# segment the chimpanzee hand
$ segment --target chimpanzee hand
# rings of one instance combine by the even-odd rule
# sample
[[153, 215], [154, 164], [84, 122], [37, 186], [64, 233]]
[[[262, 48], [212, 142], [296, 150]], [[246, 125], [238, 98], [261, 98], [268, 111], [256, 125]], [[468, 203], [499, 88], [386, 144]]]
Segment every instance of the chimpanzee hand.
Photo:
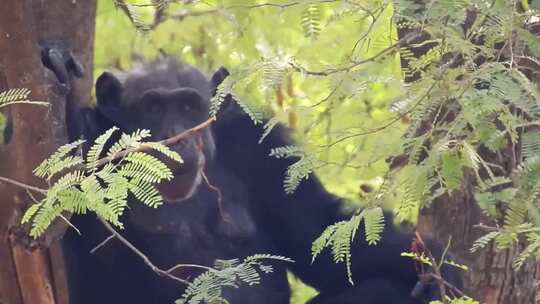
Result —
[[53, 72], [61, 85], [69, 91], [71, 89], [69, 84], [70, 76], [80, 78], [84, 75], [84, 70], [82, 66], [74, 57], [71, 51], [67, 48], [63, 42], [59, 41], [49, 41], [41, 43], [41, 58], [44, 65]]
[[460, 291], [463, 287], [461, 272], [461, 270], [455, 267], [447, 265], [442, 265], [444, 266], [440, 269], [442, 278], [441, 278], [429, 270], [422, 274], [419, 274], [419, 279], [412, 290], [410, 296], [422, 303], [429, 303], [432, 301], [441, 300], [441, 283], [448, 296], [457, 296], [456, 291]]

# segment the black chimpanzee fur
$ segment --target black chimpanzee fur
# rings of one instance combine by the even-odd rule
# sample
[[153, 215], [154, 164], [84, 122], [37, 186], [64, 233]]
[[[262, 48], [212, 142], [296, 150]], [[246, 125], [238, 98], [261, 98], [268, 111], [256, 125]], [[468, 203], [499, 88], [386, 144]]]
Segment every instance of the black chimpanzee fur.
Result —
[[[291, 195], [285, 194], [282, 187], [284, 172], [293, 160], [269, 158], [270, 148], [292, 144], [288, 129], [278, 125], [261, 145], [257, 143], [262, 131], [260, 126], [254, 126], [247, 115], [241, 113], [233, 101], [229, 100], [212, 126], [172, 147], [184, 158], [184, 165], [171, 164], [175, 177], [172, 182], [160, 188], [166, 203], [158, 209], [147, 208], [137, 201], [130, 201], [130, 208], [122, 218], [126, 229], [120, 232], [157, 266], [165, 270], [179, 263], [213, 266], [215, 259], [227, 259], [263, 253], [284, 255], [297, 261], [290, 265], [277, 264], [274, 274], [264, 274], [261, 285], [227, 289], [224, 293], [226, 299], [232, 304], [284, 304], [289, 302], [290, 293], [285, 270], [286, 265], [304, 281], [321, 291], [311, 304], [344, 303], [423, 303], [431, 298], [436, 287], [427, 285], [422, 299], [414, 299], [409, 295], [419, 280], [412, 261], [399, 254], [409, 250], [412, 236], [391, 226], [392, 221], [389, 215], [382, 242], [376, 246], [368, 246], [362, 238], [362, 231], [353, 244], [352, 265], [356, 285], [352, 286], [347, 282], [344, 265], [335, 265], [328, 253], [324, 254], [311, 266], [310, 244], [328, 226], [349, 216], [341, 212], [342, 200], [326, 191], [316, 176], [312, 176]], [[83, 109], [84, 135], [90, 142], [115, 124], [125, 133], [144, 128], [150, 130], [154, 140], [160, 140], [182, 132], [204, 121], [208, 116], [209, 100], [213, 90], [229, 73], [221, 68], [209, 82], [197, 69], [169, 58], [165, 58], [131, 71], [122, 82], [108, 72], [100, 76], [96, 84], [97, 105], [95, 109]], [[68, 261], [71, 304], [172, 303], [182, 294], [184, 286], [169, 278], [158, 277], [136, 254], [115, 239], [91, 253], [92, 249], [110, 235], [93, 216], [79, 216], [72, 219], [83, 235], [71, 231], [67, 233], [64, 244]], [[175, 272], [178, 277], [192, 279], [202, 270], [194, 268]], [[459, 277], [455, 271], [445, 269], [451, 281], [459, 285]], [[222, 202], [218, 204], [218, 193], [204, 181], [204, 173], [210, 183], [221, 191]], [[430, 248], [437, 256], [441, 251], [440, 246], [430, 243]]]
[[[175, 177], [171, 183], [160, 187], [166, 203], [158, 209], [147, 208], [137, 201], [130, 201], [130, 208], [122, 218], [126, 229], [120, 232], [158, 267], [167, 269], [180, 263], [212, 266], [215, 260], [249, 256], [256, 253], [278, 253], [273, 244], [254, 221], [249, 208], [250, 199], [243, 182], [226, 171], [215, 159], [215, 149], [211, 130], [208, 128], [172, 147], [184, 158], [182, 165], [162, 159], [172, 167]], [[124, 132], [131, 132], [137, 129], [150, 129], [153, 140], [161, 140], [182, 132], [204, 121], [208, 117], [211, 83], [196, 69], [167, 58], [130, 72], [123, 83], [110, 73], [103, 73], [96, 82], [97, 108], [82, 110], [85, 126], [84, 136], [91, 141], [115, 124]], [[69, 257], [71, 302], [75, 304], [96, 303], [172, 303], [181, 296], [185, 286], [169, 278], [158, 277], [141, 259], [116, 239], [91, 253], [92, 249], [110, 234], [97, 222], [95, 216], [82, 216], [73, 218], [73, 223], [80, 229], [82, 237], [71, 231], [66, 236], [64, 244]], [[264, 284], [253, 288], [232, 289], [225, 291], [225, 296], [232, 303], [286, 303], [290, 297], [284, 265], [276, 265], [276, 271], [263, 279]], [[184, 268], [174, 273], [178, 277], [189, 280], [202, 272], [197, 268]], [[203, 169], [211, 184], [221, 190], [222, 202], [218, 203], [218, 193], [205, 184], [202, 177]]]
[[[217, 160], [224, 168], [242, 181], [251, 195], [250, 207], [257, 225], [266, 231], [280, 253], [297, 261], [289, 268], [305, 282], [319, 290], [320, 294], [309, 303], [315, 304], [346, 303], [425, 303], [439, 298], [437, 286], [420, 283], [413, 261], [409, 258], [400, 256], [400, 253], [410, 251], [413, 235], [394, 226], [392, 213], [385, 212], [386, 225], [381, 242], [375, 246], [369, 246], [364, 239], [364, 231], [360, 228], [352, 247], [352, 269], [355, 285], [351, 286], [347, 281], [344, 264], [333, 264], [331, 254], [326, 250], [312, 265], [310, 251], [312, 241], [316, 239], [327, 226], [350, 217], [344, 210], [343, 200], [328, 192], [314, 174], [301, 184], [291, 196], [283, 191], [283, 178], [288, 166], [299, 159], [272, 158], [268, 156], [272, 148], [295, 144], [290, 137], [290, 131], [282, 125], [276, 125], [261, 144], [257, 143], [263, 131], [264, 123], [254, 126], [251, 119], [230, 99], [213, 127], [213, 132], [216, 144]], [[441, 270], [444, 277], [455, 286], [460, 288], [462, 283], [460, 273], [456, 268], [445, 266]], [[426, 245], [436, 258], [442, 255], [442, 246], [431, 240], [426, 240]], [[411, 297], [413, 289], [416, 294], [415, 298]]]

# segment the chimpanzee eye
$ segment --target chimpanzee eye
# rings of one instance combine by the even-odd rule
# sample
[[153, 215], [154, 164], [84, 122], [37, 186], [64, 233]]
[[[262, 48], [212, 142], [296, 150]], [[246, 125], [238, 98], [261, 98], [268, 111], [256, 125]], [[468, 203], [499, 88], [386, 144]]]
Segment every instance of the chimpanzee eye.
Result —
[[165, 103], [164, 105], [163, 97], [161, 93], [155, 90], [150, 90], [146, 92], [145, 92], [141, 98], [141, 101], [145, 110], [149, 112], [151, 114], [157, 115], [158, 114], [162, 114], [164, 109]]

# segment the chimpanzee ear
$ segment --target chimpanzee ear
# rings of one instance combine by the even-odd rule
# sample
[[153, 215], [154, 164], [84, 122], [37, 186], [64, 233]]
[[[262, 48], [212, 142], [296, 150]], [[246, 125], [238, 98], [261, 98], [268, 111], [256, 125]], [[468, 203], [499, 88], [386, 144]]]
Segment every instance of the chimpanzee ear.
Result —
[[[226, 96], [224, 101], [222, 102], [218, 116], [219, 118], [223, 119], [226, 117], [230, 116], [230, 114], [235, 112], [236, 108], [238, 107], [230, 94]], [[214, 73], [211, 79], [212, 91], [212, 96], [215, 96], [218, 87], [230, 74], [226, 68], [222, 66]]]
[[121, 102], [122, 92], [123, 88], [121, 82], [113, 74], [108, 72], [105, 72], [99, 76], [96, 82], [96, 94], [98, 107], [106, 106], [107, 107], [119, 107]]
[[216, 92], [218, 86], [224, 81], [226, 77], [230, 75], [229, 71], [224, 67], [222, 66], [214, 73], [211, 79], [212, 91], [212, 96], [214, 96]]

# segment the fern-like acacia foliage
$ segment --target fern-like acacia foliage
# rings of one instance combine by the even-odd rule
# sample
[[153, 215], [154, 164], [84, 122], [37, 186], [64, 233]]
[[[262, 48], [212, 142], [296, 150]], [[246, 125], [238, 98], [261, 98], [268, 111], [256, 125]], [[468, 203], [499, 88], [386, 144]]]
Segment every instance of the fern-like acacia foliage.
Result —
[[384, 228], [384, 215], [380, 207], [367, 208], [347, 221], [340, 221], [326, 228], [321, 235], [312, 244], [313, 262], [321, 252], [327, 247], [331, 250], [333, 258], [336, 263], [340, 263], [344, 262], [346, 266], [349, 283], [354, 284], [351, 269], [351, 244], [355, 238], [358, 229], [362, 221], [365, 223], [365, 236], [369, 245], [374, 245], [380, 240], [382, 232]]
[[305, 36], [309, 38], [314, 39], [318, 36], [321, 30], [321, 12], [319, 6], [316, 4], [310, 4], [303, 10], [301, 18], [301, 22], [304, 32]]
[[299, 185], [302, 180], [307, 179], [309, 175], [318, 164], [317, 159], [310, 155], [306, 154], [303, 150], [298, 147], [292, 146], [276, 147], [272, 149], [269, 155], [278, 158], [294, 158], [298, 160], [287, 168], [284, 184], [285, 193], [292, 194]]
[[[451, 298], [445, 299], [449, 302], [447, 303], [456, 304], [480, 304], [480, 302], [468, 297], [462, 297], [460, 298], [455, 298], [449, 299]], [[439, 301], [433, 301], [429, 303], [432, 304], [443, 304], [443, 302]]]
[[295, 262], [287, 257], [264, 254], [257, 254], [247, 257], [242, 260], [237, 259], [225, 260], [217, 260], [214, 268], [198, 276], [188, 287], [181, 298], [174, 303], [179, 304], [220, 303], [229, 303], [222, 296], [222, 292], [223, 288], [237, 288], [244, 284], [249, 286], [261, 284], [261, 273], [269, 273], [273, 272], [273, 266], [263, 262], [268, 261]]
[[236, 102], [251, 119], [256, 124], [262, 123], [264, 117], [264, 113], [254, 105], [244, 101], [241, 95], [237, 94], [237, 86], [244, 86], [250, 83], [256, 78], [261, 77], [265, 80], [268, 88], [272, 88], [272, 84], [276, 81], [281, 82], [285, 72], [282, 72], [287, 68], [281, 63], [273, 63], [270, 61], [260, 61], [246, 67], [231, 71], [231, 74], [217, 87], [215, 95], [210, 99], [210, 116], [215, 117], [225, 101], [230, 97], [231, 102]]
[[[394, 155], [404, 155], [408, 161], [388, 173], [383, 187], [369, 198], [369, 205], [377, 205], [391, 199], [399, 216], [406, 219], [439, 198], [457, 191], [466, 191], [469, 184], [475, 185], [474, 195], [480, 209], [493, 221], [493, 225], [473, 246], [472, 250], [479, 250], [494, 242], [495, 249], [504, 250], [521, 243], [527, 244], [513, 264], [518, 269], [530, 258], [540, 260], [540, 138], [538, 130], [540, 115], [540, 92], [530, 73], [531, 67], [538, 74], [540, 50], [540, 38], [528, 31], [530, 17], [540, 14], [539, 7], [523, 9], [516, 1], [431, 1], [427, 10], [420, 10], [417, 2], [412, 0], [393, 1], [397, 28], [413, 30], [420, 28], [431, 37], [422, 43], [433, 46], [424, 55], [416, 56], [413, 48], [422, 45], [402, 46], [395, 50], [407, 64], [404, 75], [418, 79], [407, 84], [407, 89], [396, 104], [397, 119], [407, 119], [410, 123], [396, 146]], [[349, 223], [339, 223], [329, 227], [315, 243], [313, 252], [315, 256], [325, 247], [331, 247], [337, 262], [349, 263], [345, 241], [351, 241], [359, 221], [354, 217]], [[361, 75], [362, 68], [354, 66], [350, 69], [329, 69], [325, 72], [332, 77], [337, 73]], [[461, 27], [470, 11], [475, 11], [476, 20], [466, 32]], [[365, 221], [367, 231], [379, 232], [379, 223]], [[512, 53], [505, 54], [500, 45], [512, 45]], [[382, 56], [373, 60], [382, 61], [389, 58]], [[485, 58], [483, 64], [478, 64], [477, 58]], [[366, 234], [367, 239], [373, 239], [373, 235]], [[360, 75], [357, 80], [367, 79]]]
[[[151, 154], [138, 150], [142, 148], [149, 149], [159, 152], [176, 161], [181, 162], [181, 156], [166, 146], [156, 142], [146, 143], [142, 141], [150, 136], [149, 130], [138, 130], [130, 134], [122, 134], [117, 142], [110, 143], [111, 138], [118, 130], [115, 126], [97, 138], [85, 158], [75, 153], [85, 141], [81, 140], [61, 146], [57, 151], [39, 165], [34, 171], [35, 175], [44, 179], [51, 185], [44, 194], [44, 198], [36, 202], [27, 210], [22, 219], [22, 223], [31, 223], [30, 235], [35, 238], [39, 237], [57, 217], [61, 217], [66, 213], [84, 214], [89, 211], [94, 213], [116, 226], [122, 228], [122, 223], [118, 220], [127, 206], [127, 198], [130, 193], [140, 202], [150, 207], [155, 208], [162, 204], [162, 198], [155, 186], [159, 183], [173, 178], [172, 171], [160, 160]], [[121, 160], [117, 159], [118, 155], [122, 155]], [[110, 144], [110, 149], [104, 149]]]
[[[431, 259], [427, 257], [424, 253], [420, 254], [412, 252], [403, 252], [400, 256], [407, 257], [408, 257], [418, 262], [431, 267], [432, 263]], [[440, 262], [437, 262], [437, 263], [439, 267], [444, 264], [447, 265], [461, 269], [465, 271], [469, 269], [466, 265], [457, 263], [454, 261], [446, 259], [444, 259]]]
[[47, 106], [48, 102], [32, 101], [29, 100], [29, 96], [31, 92], [29, 89], [23, 88], [14, 88], [16, 89], [11, 89], [4, 91], [0, 91], [0, 108], [6, 106], [14, 104], [30, 104]]

